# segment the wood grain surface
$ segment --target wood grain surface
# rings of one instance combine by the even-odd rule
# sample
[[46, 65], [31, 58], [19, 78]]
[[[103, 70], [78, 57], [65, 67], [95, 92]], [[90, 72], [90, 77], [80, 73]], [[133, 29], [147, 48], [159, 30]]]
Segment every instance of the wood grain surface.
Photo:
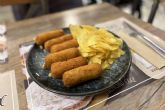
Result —
[[[7, 38], [8, 42], [7, 43], [8, 45], [9, 59], [8, 63], [1, 65], [0, 66], [0, 73], [10, 70], [14, 69], [16, 72], [17, 88], [19, 96], [19, 98], [20, 110], [26, 110], [27, 108], [26, 98], [25, 96], [24, 85], [23, 80], [24, 82], [25, 77], [22, 73], [20, 58], [19, 51], [19, 44], [26, 42], [31, 41], [36, 34], [45, 31], [57, 28], [67, 27], [70, 23], [77, 24], [75, 23], [82, 24], [88, 24], [92, 25], [117, 18], [120, 17], [125, 17], [139, 26], [157, 35], [161, 38], [165, 40], [165, 32], [162, 31], [154, 27], [150, 24], [144, 22], [131, 16], [126, 14], [126, 13], [121, 12], [121, 10], [113, 6], [106, 3], [102, 3], [104, 4], [100, 4], [83, 7], [58, 13], [35, 18], [18, 22], [10, 24], [7, 24]], [[144, 87], [140, 88], [126, 96], [115, 101], [111, 103], [107, 106], [107, 109], [116, 110], [133, 110], [138, 109], [141, 104], [149, 97], [150, 97], [157, 88], [165, 79], [164, 77], [164, 79], [158, 80]], [[163, 85], [152, 98], [149, 102], [144, 105], [141, 110], [165, 110], [165, 85]]]

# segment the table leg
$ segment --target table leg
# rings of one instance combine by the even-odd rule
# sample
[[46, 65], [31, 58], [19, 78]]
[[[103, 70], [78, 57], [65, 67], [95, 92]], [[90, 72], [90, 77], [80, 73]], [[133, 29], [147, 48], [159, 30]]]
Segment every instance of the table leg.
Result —
[[141, 12], [142, 0], [133, 0], [132, 6], [132, 10], [131, 11], [133, 12], [131, 12], [133, 16], [135, 13], [136, 12], [138, 12], [138, 18], [141, 18], [142, 15]]

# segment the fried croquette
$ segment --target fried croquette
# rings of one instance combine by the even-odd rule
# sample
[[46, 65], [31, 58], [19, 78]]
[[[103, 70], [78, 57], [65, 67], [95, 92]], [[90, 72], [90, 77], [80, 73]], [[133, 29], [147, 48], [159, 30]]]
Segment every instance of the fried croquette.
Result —
[[100, 64], [91, 64], [83, 66], [67, 71], [63, 74], [63, 80], [64, 86], [69, 87], [71, 87], [86, 81], [93, 79], [98, 78], [101, 74], [102, 69]]
[[57, 52], [62, 50], [70, 48], [77, 47], [79, 46], [77, 40], [75, 39], [71, 39], [73, 40], [69, 40], [62, 43], [51, 46], [51, 53]]
[[79, 50], [76, 48], [68, 48], [70, 49], [66, 49], [55, 53], [48, 54], [45, 58], [44, 60], [45, 60], [44, 68], [46, 69], [50, 69], [52, 63], [58, 62], [61, 61], [65, 61], [69, 59], [74, 58], [78, 56], [80, 56]]
[[87, 65], [88, 64], [87, 59], [81, 56], [75, 58], [73, 58], [66, 61], [54, 63], [51, 65], [51, 76], [55, 78], [61, 78], [64, 72], [75, 68], [78, 67], [85, 65]]
[[38, 34], [36, 38], [35, 39], [36, 44], [41, 45], [42, 45], [47, 41], [51, 39], [56, 38], [60, 36], [64, 35], [64, 31], [60, 29], [56, 29], [58, 30], [54, 30], [46, 32], [45, 32]]
[[69, 34], [67, 34], [62, 36], [61, 36], [57, 38], [52, 39], [45, 42], [44, 47], [46, 50], [50, 51], [51, 46], [53, 46], [53, 45], [61, 43], [65, 41], [73, 39], [71, 38], [73, 37]]

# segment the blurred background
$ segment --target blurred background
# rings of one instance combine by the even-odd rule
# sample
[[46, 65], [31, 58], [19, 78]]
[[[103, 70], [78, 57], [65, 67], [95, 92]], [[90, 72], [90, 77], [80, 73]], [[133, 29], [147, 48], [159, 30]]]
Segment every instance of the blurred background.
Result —
[[165, 30], [165, 21], [164, 23], [165, 17], [165, 0], [0, 0], [0, 24], [5, 23], [5, 24], [18, 21], [35, 17], [51, 13], [54, 13], [70, 9], [78, 7], [84, 7], [89, 5], [102, 3], [105, 2], [112, 4], [118, 7], [125, 12], [129, 14], [131, 14], [140, 19], [146, 22], [152, 23], [155, 26], [163, 30]]

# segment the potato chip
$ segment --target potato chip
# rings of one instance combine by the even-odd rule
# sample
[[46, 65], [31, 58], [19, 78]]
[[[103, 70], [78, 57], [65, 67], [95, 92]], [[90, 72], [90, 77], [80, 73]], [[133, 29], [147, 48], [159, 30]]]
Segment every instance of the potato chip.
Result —
[[103, 69], [105, 69], [111, 66], [116, 59], [120, 57], [120, 56], [124, 54], [124, 52], [121, 48], [123, 44], [123, 41], [119, 38], [115, 37], [112, 33], [108, 32], [106, 29], [102, 28], [97, 28], [93, 26], [87, 25], [70, 25], [70, 30], [73, 37], [76, 38], [79, 44], [79, 49], [82, 56], [87, 58], [89, 60], [88, 62], [89, 64], [93, 63], [97, 63], [101, 64]]
[[87, 30], [90, 31], [97, 31], [97, 28], [93, 26], [87, 25], [81, 25], [82, 28]]
[[69, 27], [73, 37], [74, 38], [78, 37], [76, 36], [79, 35], [80, 35], [81, 29], [81, 27], [77, 25], [70, 25]]

